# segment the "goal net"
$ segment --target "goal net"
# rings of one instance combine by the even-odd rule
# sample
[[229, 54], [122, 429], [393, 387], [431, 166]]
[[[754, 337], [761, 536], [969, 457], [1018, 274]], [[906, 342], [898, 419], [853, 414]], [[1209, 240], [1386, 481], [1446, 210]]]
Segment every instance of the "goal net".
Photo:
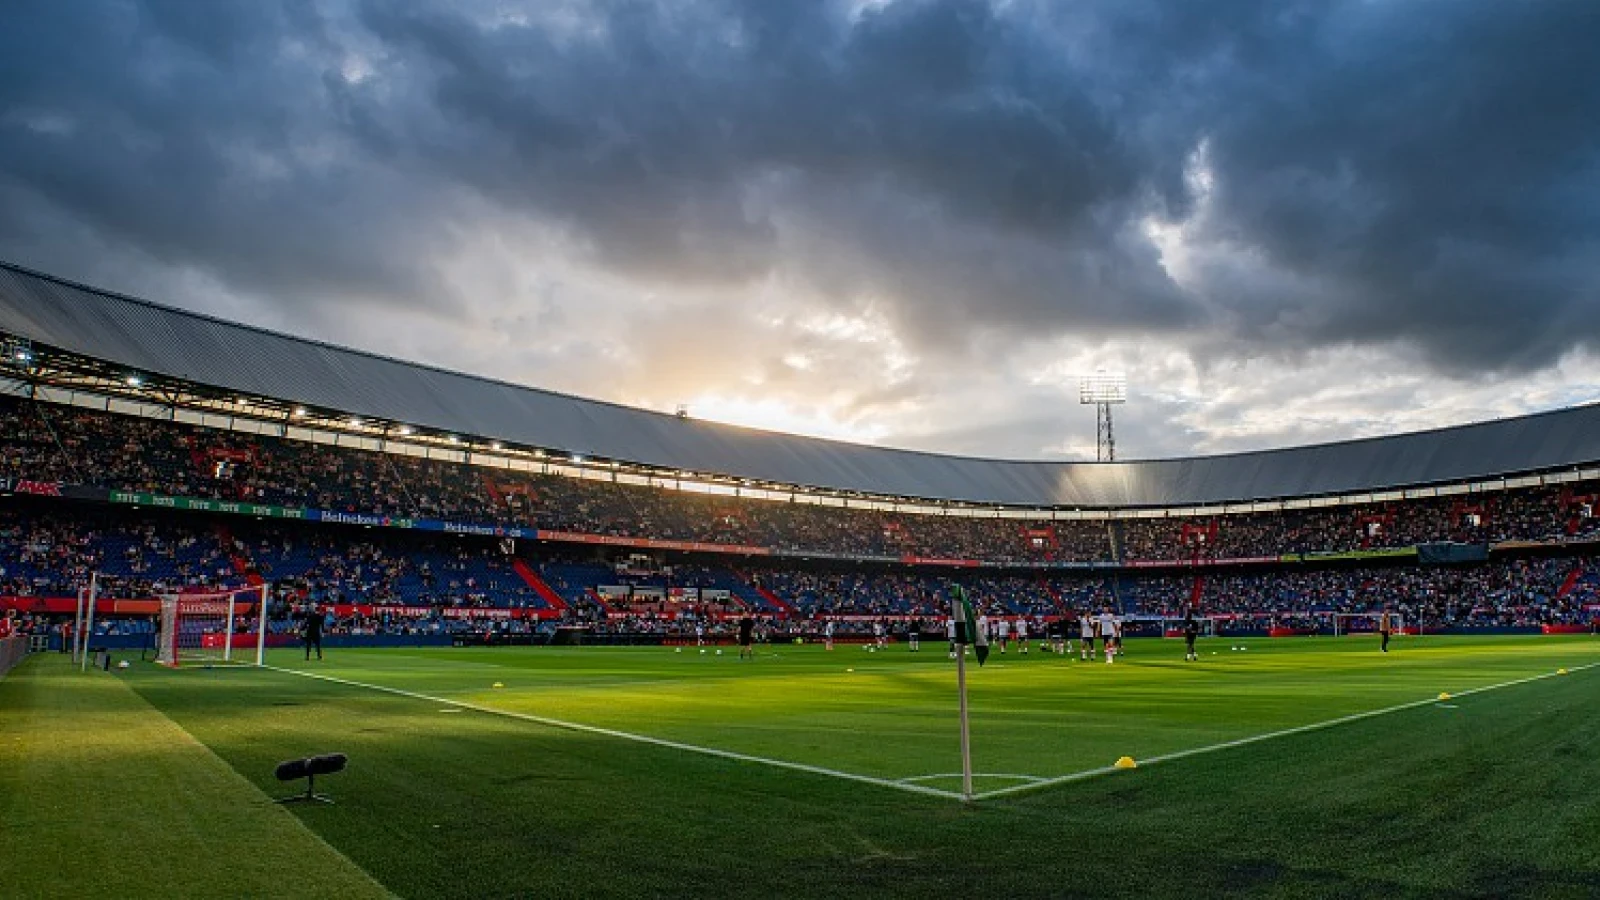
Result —
[[1382, 618], [1387, 615], [1391, 634], [1398, 636], [1406, 633], [1407, 625], [1402, 615], [1395, 612], [1386, 613], [1371, 612], [1367, 613], [1331, 613], [1334, 635], [1366, 634], [1370, 635], [1379, 633]]
[[265, 633], [255, 626], [261, 621], [267, 593], [266, 585], [227, 590], [160, 595], [160, 620], [157, 638], [157, 663], [176, 668], [186, 662], [261, 664]]
[[[1186, 623], [1186, 618], [1167, 617], [1161, 620], [1162, 634], [1168, 637], [1182, 637]], [[1199, 628], [1199, 636], [1204, 637], [1216, 637], [1216, 619], [1206, 616], [1195, 616], [1195, 620]]]

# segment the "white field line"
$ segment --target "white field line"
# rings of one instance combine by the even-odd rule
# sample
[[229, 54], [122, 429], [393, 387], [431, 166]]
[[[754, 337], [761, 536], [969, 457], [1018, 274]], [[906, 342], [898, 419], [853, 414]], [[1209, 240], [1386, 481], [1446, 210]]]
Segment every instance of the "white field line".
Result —
[[[994, 778], [1025, 781], [1030, 782], [1041, 782], [1047, 779], [1042, 776], [1000, 773], [980, 773], [976, 772], [971, 776], [975, 779], [982, 778]], [[958, 772], [911, 776], [900, 779], [896, 783], [904, 784], [931, 780], [948, 779], [958, 779], [963, 777], [963, 773]]]
[[913, 783], [905, 783], [800, 763], [762, 757], [696, 745], [485, 706], [405, 690], [314, 673], [268, 665], [263, 667], [273, 671], [457, 707], [462, 709], [521, 720], [551, 727], [604, 736], [720, 758], [764, 765], [948, 799], [962, 800], [961, 794]]
[[[1238, 747], [1269, 740], [1318, 730], [1438, 703], [1438, 699], [1425, 699], [1340, 717], [1315, 723], [1137, 760], [1140, 767]], [[1106, 766], [1024, 784], [974, 794], [974, 801], [1033, 791], [1122, 771], [1114, 766]], [[1451, 694], [1452, 699], [1496, 690], [1559, 676], [1558, 671], [1541, 674], [1481, 687], [1463, 690]], [[1600, 666], [1599, 662], [1567, 668], [1569, 674]]]

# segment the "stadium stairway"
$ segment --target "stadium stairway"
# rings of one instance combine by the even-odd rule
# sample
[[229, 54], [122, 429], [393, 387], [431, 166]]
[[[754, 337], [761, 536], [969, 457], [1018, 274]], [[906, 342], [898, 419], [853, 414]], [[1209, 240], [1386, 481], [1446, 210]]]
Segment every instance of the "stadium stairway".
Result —
[[765, 602], [769, 606], [786, 616], [793, 616], [796, 612], [794, 606], [771, 591], [756, 584], [753, 589]]
[[247, 583], [253, 587], [260, 587], [265, 581], [248, 556], [240, 551], [231, 531], [225, 523], [219, 521], [214, 526], [214, 534], [228, 557], [235, 572], [245, 578]]
[[567, 602], [548, 584], [521, 558], [513, 560], [512, 567], [525, 583], [554, 610], [558, 613], [564, 613], [568, 606]]
[[1107, 538], [1111, 555], [1111, 561], [1119, 564], [1123, 562], [1124, 558], [1125, 539], [1121, 522], [1113, 519], [1107, 521]]
[[1038, 585], [1050, 599], [1055, 609], [1058, 614], [1067, 612], [1067, 606], [1063, 597], [1047, 579], [1041, 576], [1038, 580]]
[[189, 449], [190, 461], [195, 473], [203, 478], [208, 478], [212, 475], [209, 466], [210, 461], [207, 455], [199, 446], [191, 445]]
[[1205, 590], [1205, 576], [1197, 574], [1194, 578], [1189, 597], [1189, 609], [1197, 609], [1201, 608]]
[[1600, 570], [1590, 566], [1584, 566], [1580, 564], [1581, 574], [1575, 582], [1570, 596], [1585, 604], [1594, 604], [1600, 600]]
[[1577, 586], [1585, 571], [1584, 566], [1580, 563], [1574, 565], [1568, 573], [1556, 593], [1556, 599], [1565, 599]]
[[493, 477], [488, 474], [483, 474], [482, 481], [486, 492], [497, 509], [506, 505], [504, 494], [500, 490]]

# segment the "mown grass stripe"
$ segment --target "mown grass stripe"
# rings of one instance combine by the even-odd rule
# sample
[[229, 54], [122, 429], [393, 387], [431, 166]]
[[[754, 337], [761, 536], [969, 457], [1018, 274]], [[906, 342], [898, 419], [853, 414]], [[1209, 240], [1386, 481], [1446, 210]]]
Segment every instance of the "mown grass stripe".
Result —
[[769, 758], [660, 738], [459, 701], [402, 689], [276, 666], [266, 665], [266, 669], [282, 673], [402, 696], [412, 699], [439, 703], [486, 714], [511, 718], [551, 727], [604, 736], [742, 762], [759, 764], [833, 778], [858, 782], [919, 794], [957, 800], [963, 799], [959, 793], [911, 783], [904, 783], [807, 764]]
[[[1437, 698], [1428, 698], [1369, 711], [1351, 714], [1319, 722], [1150, 757], [1136, 761], [1140, 767], [1212, 753], [1284, 737], [1331, 728], [1341, 725], [1440, 703]], [[1108, 765], [1039, 781], [977, 793], [973, 799], [982, 800], [1042, 790], [1068, 783], [1107, 775], [1126, 770]], [[1453, 699], [1562, 676], [1553, 671], [1486, 686], [1462, 690], [1452, 694]], [[1599, 662], [1567, 668], [1569, 674], [1600, 666]]]
[[63, 655], [33, 654], [0, 683], [0, 832], [7, 850], [0, 853], [0, 895], [11, 897], [94, 896], [229, 896], [319, 898], [382, 898], [394, 896], [385, 885], [268, 796], [204, 742], [134, 690], [123, 677], [96, 671], [81, 674]]

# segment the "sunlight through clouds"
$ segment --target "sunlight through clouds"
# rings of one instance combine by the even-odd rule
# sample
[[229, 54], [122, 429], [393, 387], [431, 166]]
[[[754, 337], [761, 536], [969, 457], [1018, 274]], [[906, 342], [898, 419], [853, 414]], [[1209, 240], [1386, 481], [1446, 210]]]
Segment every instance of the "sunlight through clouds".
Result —
[[1600, 219], [1600, 95], [1570, 85], [1600, 83], [1600, 22], [1584, 4], [1331, 4], [1284, 15], [1274, 4], [892, 2], [610, 4], [505, 0], [91, 5], [23, 0], [0, 35], [0, 258], [75, 280], [283, 331], [552, 390], [765, 428], [934, 451], [1029, 459], [1092, 458], [1094, 419], [1073, 401], [1075, 377], [1102, 367], [1129, 372], [1130, 402], [1117, 413], [1119, 455], [1157, 458], [1345, 439], [1516, 414], [1600, 399]]

